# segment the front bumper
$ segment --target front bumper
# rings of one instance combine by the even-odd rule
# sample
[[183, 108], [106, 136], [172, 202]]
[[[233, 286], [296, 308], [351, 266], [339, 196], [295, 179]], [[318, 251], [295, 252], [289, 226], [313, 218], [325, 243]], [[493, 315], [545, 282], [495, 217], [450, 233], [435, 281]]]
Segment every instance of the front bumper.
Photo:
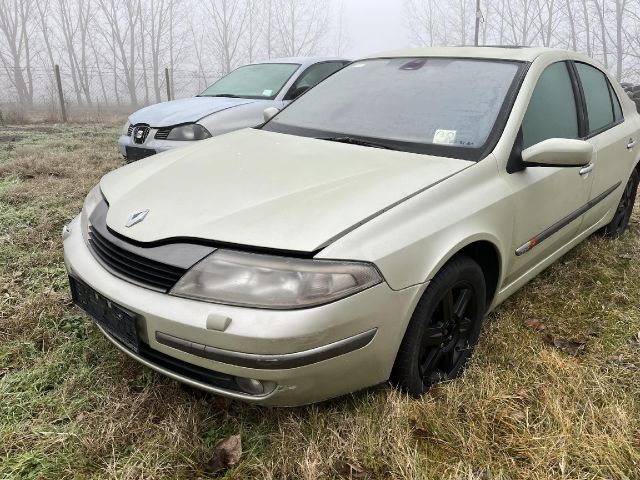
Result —
[[[69, 226], [64, 242], [65, 262], [68, 272], [108, 299], [138, 315], [138, 326], [143, 343], [154, 351], [188, 364], [242, 379], [255, 379], [276, 386], [271, 392], [263, 395], [253, 395], [214, 386], [182, 372], [159, 364], [132, 352], [108, 335], [109, 339], [130, 356], [151, 368], [177, 380], [207, 391], [235, 399], [271, 406], [292, 406], [313, 403], [380, 383], [388, 379], [405, 329], [423, 286], [416, 286], [398, 291], [392, 290], [384, 283], [355, 295], [327, 305], [303, 310], [278, 311], [226, 306], [175, 297], [137, 286], [112, 275], [97, 262], [83, 240], [79, 221], [77, 217]], [[355, 350], [334, 350], [335, 356], [322, 356], [300, 362], [299, 357], [314, 354], [371, 331], [375, 334]], [[188, 353], [188, 346], [208, 346], [215, 354], [203, 355], [199, 352]], [[274, 359], [285, 359], [284, 363], [270, 364]]]
[[157, 129], [151, 128], [147, 137], [144, 143], [140, 144], [135, 143], [132, 136], [121, 135], [118, 140], [118, 147], [120, 154], [127, 159], [127, 155], [126, 146], [130, 147], [149, 150], [159, 153], [177, 148], [188, 146], [193, 144], [195, 142], [187, 141], [180, 141], [158, 140], [154, 138]]

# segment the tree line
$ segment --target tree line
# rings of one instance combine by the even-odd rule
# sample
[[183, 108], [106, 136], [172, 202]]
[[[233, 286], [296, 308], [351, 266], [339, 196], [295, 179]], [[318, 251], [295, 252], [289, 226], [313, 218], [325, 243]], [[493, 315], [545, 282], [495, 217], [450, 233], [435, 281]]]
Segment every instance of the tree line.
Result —
[[11, 90], [20, 104], [29, 106], [38, 100], [36, 92], [40, 91], [43, 98], [54, 94], [52, 74], [54, 65], [60, 64], [68, 99], [79, 105], [91, 105], [96, 102], [138, 105], [161, 101], [165, 85], [164, 69], [169, 68], [172, 89], [177, 81], [194, 82], [202, 87], [242, 64], [260, 59], [285, 56], [305, 56], [343, 49], [342, 18], [337, 18], [343, 7], [333, 8], [334, 0], [4, 0], [0, 0], [0, 87]]
[[[638, 78], [640, 62], [640, 0], [482, 0], [481, 5], [480, 44], [510, 45], [556, 47], [580, 51], [600, 61], [615, 74], [618, 80]], [[476, 17], [476, 0], [406, 0], [407, 23], [412, 42], [421, 45], [467, 45], [473, 43]]]
[[[54, 103], [57, 96], [52, 66], [60, 65], [66, 101], [79, 105], [116, 104], [137, 106], [166, 99], [165, 67], [168, 70], [172, 97], [194, 94], [239, 65], [267, 58], [324, 54], [343, 55], [349, 46], [350, 34], [345, 18], [345, 0], [0, 0], [0, 100], [28, 106], [38, 103]], [[581, 51], [599, 60], [621, 80], [634, 80], [640, 76], [640, 0], [481, 0], [480, 44], [562, 47]], [[409, 42], [415, 46], [468, 45], [474, 42], [477, 0], [395, 0], [404, 11]]]

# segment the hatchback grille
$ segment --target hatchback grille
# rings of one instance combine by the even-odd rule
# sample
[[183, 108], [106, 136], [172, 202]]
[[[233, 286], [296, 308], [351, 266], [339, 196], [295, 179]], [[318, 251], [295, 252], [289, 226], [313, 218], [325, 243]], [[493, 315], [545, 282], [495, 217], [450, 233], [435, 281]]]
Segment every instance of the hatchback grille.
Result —
[[131, 124], [129, 124], [127, 131], [127, 136], [131, 136], [133, 131], [134, 126]]
[[147, 287], [166, 292], [185, 274], [186, 270], [181, 268], [168, 265], [143, 257], [118, 246], [109, 241], [90, 225], [89, 230], [89, 243], [94, 254], [101, 263], [115, 274]]
[[166, 140], [170, 133], [172, 129], [172, 127], [162, 127], [164, 128], [159, 128], [155, 134], [154, 138], [157, 139], [162, 140]]
[[132, 134], [133, 142], [137, 144], [144, 144], [145, 141], [150, 131], [150, 127], [145, 125], [138, 125], [133, 128]]

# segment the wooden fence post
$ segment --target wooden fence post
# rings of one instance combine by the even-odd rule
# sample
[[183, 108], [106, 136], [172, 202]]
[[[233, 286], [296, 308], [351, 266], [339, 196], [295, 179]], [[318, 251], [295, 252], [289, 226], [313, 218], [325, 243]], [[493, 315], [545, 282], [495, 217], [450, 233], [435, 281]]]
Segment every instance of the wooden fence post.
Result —
[[169, 74], [169, 69], [165, 67], [166, 92], [167, 90], [167, 100], [170, 101], [171, 99], [170, 79]]
[[66, 109], [65, 104], [63, 92], [59, 66], [56, 64], [54, 67], [59, 97], [63, 122], [66, 123], [67, 121]]

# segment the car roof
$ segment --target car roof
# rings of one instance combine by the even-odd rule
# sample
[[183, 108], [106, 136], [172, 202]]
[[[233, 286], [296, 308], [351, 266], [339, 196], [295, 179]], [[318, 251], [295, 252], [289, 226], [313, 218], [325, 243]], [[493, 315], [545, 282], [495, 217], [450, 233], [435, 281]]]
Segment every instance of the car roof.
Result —
[[562, 49], [541, 47], [503, 46], [462, 46], [460, 47], [436, 47], [416, 48], [382, 52], [367, 56], [363, 59], [382, 58], [409, 57], [449, 57], [490, 59], [511, 60], [531, 62], [540, 57], [548, 56], [554, 58], [563, 57], [567, 59], [579, 60], [593, 62], [593, 60], [583, 55], [576, 52]]
[[251, 63], [254, 64], [277, 63], [284, 63], [299, 64], [303, 66], [309, 66], [318, 63], [329, 61], [339, 61], [350, 62], [351, 60], [343, 58], [337, 57], [300, 56], [301, 57], [289, 57], [275, 58]]

